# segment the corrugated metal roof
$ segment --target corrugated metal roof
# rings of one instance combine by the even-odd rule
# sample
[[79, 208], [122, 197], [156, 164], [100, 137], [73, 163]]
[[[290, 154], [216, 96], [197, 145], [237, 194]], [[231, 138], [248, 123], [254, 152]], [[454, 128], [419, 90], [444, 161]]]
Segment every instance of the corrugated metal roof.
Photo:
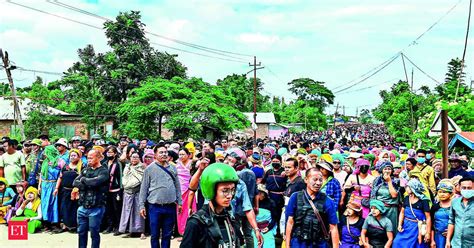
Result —
[[[14, 118], [14, 114], [13, 101], [11, 97], [0, 97], [0, 120], [13, 120]], [[33, 104], [30, 99], [26, 98], [18, 98], [22, 119], [24, 120], [28, 119], [28, 113], [31, 108], [32, 104]], [[48, 110], [49, 114], [55, 115], [66, 116], [73, 116], [73, 115], [57, 109], [51, 107], [47, 107], [47, 112]]]
[[[276, 123], [275, 117], [273, 113], [269, 112], [258, 112], [256, 113], [257, 115], [256, 120], [257, 124], [262, 123]], [[250, 122], [253, 122], [253, 112], [246, 112], [242, 114], [244, 114]]]

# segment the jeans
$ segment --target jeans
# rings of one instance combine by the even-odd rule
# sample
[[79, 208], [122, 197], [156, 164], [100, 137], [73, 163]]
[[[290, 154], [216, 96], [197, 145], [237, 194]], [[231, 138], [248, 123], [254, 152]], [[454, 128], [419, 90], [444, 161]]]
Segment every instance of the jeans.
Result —
[[[167, 205], [149, 204], [150, 231], [151, 233], [151, 247], [154, 248], [160, 248], [160, 247], [166, 248], [170, 248], [171, 239], [173, 228], [176, 218], [176, 205], [174, 204]], [[159, 242], [160, 234], [161, 232], [161, 246]]]
[[92, 248], [100, 248], [100, 234], [99, 234], [101, 222], [105, 211], [105, 207], [85, 208], [83, 206], [79, 206], [77, 213], [77, 220], [78, 226], [77, 230], [79, 237], [79, 248], [86, 248], [87, 246], [88, 237], [87, 236], [89, 230], [91, 234], [92, 244]]
[[242, 217], [241, 218], [241, 226], [245, 242], [246, 247], [254, 247], [254, 240], [252, 235], [253, 229], [250, 224], [246, 216]]

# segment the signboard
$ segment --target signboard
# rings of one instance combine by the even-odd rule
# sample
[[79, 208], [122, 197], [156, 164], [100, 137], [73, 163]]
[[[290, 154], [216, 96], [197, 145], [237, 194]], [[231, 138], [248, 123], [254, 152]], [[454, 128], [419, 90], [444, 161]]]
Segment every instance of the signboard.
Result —
[[[431, 126], [430, 131], [428, 134], [428, 136], [432, 137], [441, 135], [442, 123], [441, 118], [441, 114], [440, 116], [441, 111], [438, 111], [438, 112]], [[461, 132], [461, 130], [457, 124], [448, 116], [448, 133], [454, 133]]]

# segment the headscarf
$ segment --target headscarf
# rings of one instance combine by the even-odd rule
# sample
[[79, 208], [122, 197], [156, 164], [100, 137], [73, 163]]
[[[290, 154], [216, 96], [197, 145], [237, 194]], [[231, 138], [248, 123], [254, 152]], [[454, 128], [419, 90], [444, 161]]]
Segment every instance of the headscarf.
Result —
[[378, 169], [379, 173], [382, 173], [384, 168], [389, 167], [392, 169], [393, 172], [393, 164], [391, 162], [387, 161], [385, 162], [383, 162], [380, 164]]
[[378, 209], [381, 213], [383, 215], [386, 211], [387, 210], [383, 202], [379, 200], [373, 199], [371, 200], [370, 201], [370, 207], [374, 207]]
[[194, 154], [196, 150], [193, 142], [190, 142], [186, 144], [185, 147], [186, 148], [187, 148], [190, 153], [194, 155]]
[[414, 158], [416, 154], [416, 150], [412, 149], [409, 149], [408, 152], [408, 157], [413, 158]]
[[331, 156], [334, 162], [336, 160], [340, 161], [341, 167], [342, 167], [344, 163], [344, 159], [342, 155], [340, 154], [335, 154], [331, 155]]
[[6, 178], [2, 177], [0, 177], [0, 182], [4, 183], [6, 188], [9, 187], [9, 184]]
[[332, 163], [333, 161], [333, 157], [332, 159], [331, 155], [327, 154], [323, 154], [320, 156], [320, 160], [323, 160], [327, 162]]
[[274, 154], [275, 156], [275, 148], [271, 146], [267, 146], [263, 149], [263, 153], [269, 153], [270, 155], [269, 159], [268, 159], [265, 157], [257, 159], [257, 157], [253, 157], [254, 161], [256, 161], [256, 163], [260, 163], [260, 161], [262, 162], [264, 166], [267, 166], [271, 164], [272, 158]]
[[263, 153], [269, 153], [270, 155], [271, 158], [275, 153], [275, 148], [271, 146], [267, 146], [263, 149]]
[[320, 157], [322, 153], [321, 152], [319, 149], [313, 149], [311, 152], [311, 154], [314, 154], [318, 156], [319, 157]]
[[372, 165], [376, 157], [374, 154], [366, 154], [362, 156], [364, 157], [363, 158], [369, 161], [369, 166], [373, 166]]
[[307, 151], [303, 148], [299, 148], [298, 150], [297, 148], [297, 154], [300, 154], [307, 155]]
[[287, 148], [283, 147], [282, 147], [278, 149], [278, 155], [282, 156], [288, 152]]
[[35, 213], [36, 212], [38, 208], [41, 204], [41, 201], [38, 196], [38, 190], [34, 187], [31, 186], [26, 190], [25, 195], [27, 197], [29, 193], [33, 193], [35, 198], [32, 204], [32, 209]]
[[411, 189], [415, 196], [421, 200], [427, 199], [426, 198], [426, 196], [424, 194], [425, 188], [421, 182], [419, 180], [415, 179], [410, 179], [408, 182], [407, 186]]
[[370, 167], [370, 162], [366, 159], [360, 158], [359, 157], [356, 161], [354, 168], [354, 169], [353, 173], [356, 174], [360, 174], [360, 166], [365, 165], [369, 165]]
[[69, 154], [71, 154], [73, 152], [77, 153], [79, 158], [79, 160], [76, 166], [77, 166], [77, 170], [79, 174], [81, 172], [83, 163], [81, 157], [82, 159], [82, 155], [83, 155], [81, 151], [75, 148], [74, 148], [72, 149], [71, 149]]
[[437, 187], [437, 190], [443, 190], [447, 192], [452, 193], [454, 188], [454, 186], [451, 180], [452, 179], [442, 179], [439, 183]]
[[46, 146], [43, 153], [45, 157], [45, 158], [42, 164], [41, 170], [41, 174], [42, 178], [47, 179], [48, 173], [48, 168], [51, 167], [56, 167], [58, 164], [58, 159], [60, 158], [60, 154], [58, 150], [53, 146], [55, 145], [49, 145], [47, 146]]
[[144, 161], [146, 156], [150, 156], [150, 155], [154, 158], [155, 155], [153, 149], [145, 149], [144, 152], [142, 159], [142, 161]]
[[[383, 175], [382, 173], [384, 168], [389, 167], [391, 167], [392, 169], [392, 173], [393, 175], [393, 167], [392, 163], [387, 161], [388, 162], [382, 162], [378, 170], [381, 175], [376, 178], [373, 183], [372, 189], [370, 195], [371, 193], [371, 198], [375, 198], [377, 193], [377, 192], [384, 183], [386, 183], [385, 178], [384, 180]], [[398, 191], [398, 187], [394, 181], [391, 182], [396, 191], [397, 189]], [[380, 162], [379, 160], [378, 164]]]

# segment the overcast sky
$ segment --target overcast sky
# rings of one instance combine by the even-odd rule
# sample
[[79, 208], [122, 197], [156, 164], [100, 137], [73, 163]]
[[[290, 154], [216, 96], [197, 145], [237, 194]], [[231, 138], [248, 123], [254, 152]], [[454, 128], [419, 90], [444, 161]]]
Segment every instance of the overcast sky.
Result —
[[[258, 71], [258, 76], [265, 82], [263, 94], [295, 98], [288, 90], [287, 82], [300, 77], [306, 77], [325, 82], [328, 88], [333, 89], [358, 78], [394, 55], [401, 50], [424, 71], [442, 83], [449, 59], [462, 56], [469, 4], [469, 0], [401, 0], [395, 1], [365, 0], [354, 1], [344, 0], [317, 0], [310, 1], [288, 0], [267, 0], [253, 1], [247, 0], [217, 1], [204, 0], [140, 1], [115, 1], [111, 0], [63, 1], [69, 4], [112, 19], [121, 11], [137, 10], [141, 11], [147, 31], [175, 39], [217, 49], [256, 56], [266, 68]], [[19, 66], [39, 70], [62, 72], [78, 60], [76, 50], [92, 43], [98, 52], [109, 51], [103, 31], [1, 1], [0, 6], [0, 47], [10, 52], [10, 59]], [[354, 115], [357, 108], [373, 108], [381, 101], [378, 92], [389, 87], [399, 79], [405, 79], [402, 61], [397, 59], [373, 77], [336, 96], [336, 102], [345, 106], [346, 114]], [[248, 63], [226, 61], [183, 52], [151, 44], [158, 49], [179, 55], [178, 60], [187, 66], [189, 76], [200, 77], [211, 83], [232, 73], [243, 74], [250, 70]], [[75, 12], [44, 1], [28, 1], [16, 0], [15, 2], [96, 26], [102, 26], [103, 20]], [[14, 79], [18, 86], [30, 85], [33, 78], [38, 75], [49, 81], [56, 80], [58, 76], [13, 71]], [[148, 35], [151, 42], [212, 56], [222, 56], [208, 53], [167, 40]], [[466, 58], [467, 81], [470, 82], [474, 63], [474, 43], [471, 35]], [[414, 84], [415, 90], [424, 84], [432, 88], [438, 83], [414, 69]], [[414, 44], [408, 45], [457, 4], [460, 3], [435, 26]], [[231, 55], [241, 60], [253, 62], [253, 57]], [[406, 61], [409, 75], [413, 67]], [[1, 72], [0, 79], [7, 77]], [[334, 105], [328, 111], [334, 111]]]

